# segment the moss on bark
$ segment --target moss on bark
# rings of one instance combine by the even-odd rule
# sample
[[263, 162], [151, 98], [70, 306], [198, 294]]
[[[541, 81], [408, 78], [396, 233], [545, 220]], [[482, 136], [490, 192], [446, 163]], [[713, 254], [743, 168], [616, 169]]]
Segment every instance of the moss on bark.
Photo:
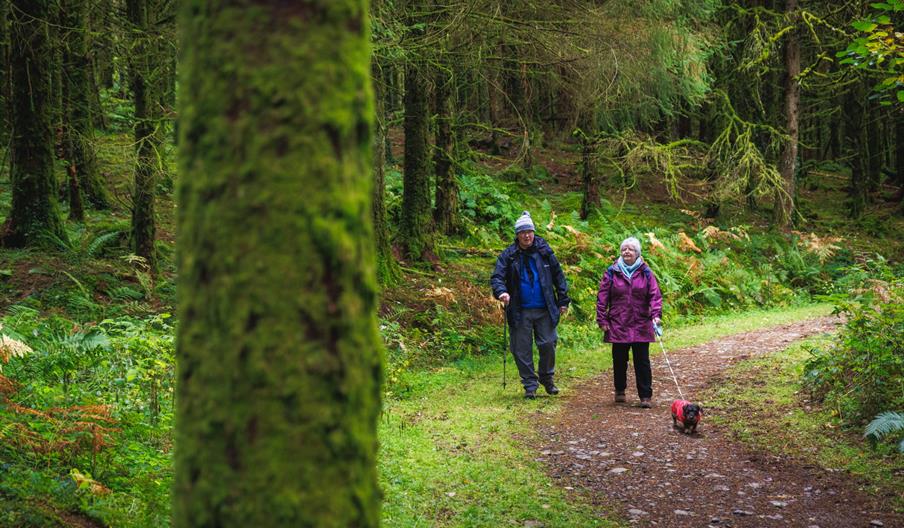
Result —
[[432, 252], [432, 236], [430, 186], [430, 174], [427, 137], [428, 131], [428, 103], [426, 78], [416, 65], [411, 65], [406, 69], [404, 103], [405, 107], [404, 126], [405, 144], [403, 186], [402, 214], [399, 238], [405, 254], [409, 259], [420, 260], [428, 253]]
[[384, 165], [386, 161], [386, 149], [387, 141], [386, 137], [385, 92], [382, 81], [383, 77], [381, 67], [374, 58], [372, 65], [372, 83], [374, 87], [375, 115], [373, 150], [373, 176], [372, 205], [377, 267], [377, 277], [380, 284], [385, 286], [393, 284], [400, 278], [401, 273], [392, 251], [386, 216], [385, 203], [385, 174]]
[[126, 5], [128, 18], [133, 27], [134, 40], [130, 57], [130, 84], [135, 106], [135, 120], [134, 131], [136, 154], [136, 162], [132, 195], [132, 211], [131, 234], [132, 244], [136, 255], [143, 257], [152, 271], [156, 270], [157, 264], [155, 244], [156, 232], [155, 207], [156, 179], [161, 149], [161, 139], [156, 129], [159, 123], [158, 114], [155, 110], [158, 102], [154, 88], [158, 84], [153, 81], [152, 68], [153, 45], [149, 21], [149, 0], [127, 0]]
[[175, 527], [299, 527], [378, 526], [380, 501], [375, 466], [382, 358], [375, 318], [377, 296], [371, 203], [371, 154], [373, 103], [369, 77], [369, 26], [366, 3], [360, 0], [321, 0], [303, 3], [240, 1], [227, 3], [195, 0], [182, 3], [180, 20], [184, 43], [180, 79], [178, 307], [181, 323], [177, 335], [178, 390], [173, 521]]
[[[107, 209], [110, 205], [110, 197], [99, 174], [94, 153], [94, 127], [91, 98], [94, 92], [93, 73], [87, 44], [88, 30], [87, 22], [89, 3], [82, 0], [64, 0], [61, 11], [62, 15], [64, 43], [64, 52], [63, 56], [64, 72], [63, 78], [64, 88], [63, 92], [65, 116], [65, 156], [70, 166], [70, 174], [74, 170], [77, 186], [87, 197], [91, 205], [98, 209]], [[80, 197], [70, 195], [70, 204], [81, 202]], [[70, 181], [70, 193], [74, 190]]]
[[67, 237], [56, 199], [57, 184], [53, 171], [53, 152], [54, 136], [51, 124], [51, 114], [53, 103], [51, 84], [53, 48], [49, 39], [48, 21], [51, 15], [49, 4], [41, 0], [17, 0], [11, 3], [10, 16], [10, 27], [15, 27], [16, 31], [11, 32], [10, 49], [11, 121], [12, 125], [11, 156], [12, 207], [3, 230], [3, 243], [8, 246], [35, 245], [45, 243], [48, 237], [56, 237], [65, 241]]
[[446, 234], [454, 233], [458, 226], [458, 184], [453, 165], [454, 139], [452, 128], [453, 113], [451, 92], [452, 88], [452, 78], [449, 74], [448, 66], [444, 64], [438, 68], [435, 76], [434, 97], [436, 116], [436, 127], [434, 157], [434, 164], [436, 175], [435, 204], [433, 214], [434, 225], [437, 231]]

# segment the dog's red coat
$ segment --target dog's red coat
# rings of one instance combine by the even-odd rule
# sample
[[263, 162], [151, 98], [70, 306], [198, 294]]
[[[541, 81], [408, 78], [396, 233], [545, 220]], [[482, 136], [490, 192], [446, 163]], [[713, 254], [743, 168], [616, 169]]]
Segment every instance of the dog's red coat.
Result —
[[[692, 403], [685, 400], [677, 399], [672, 402], [671, 408], [671, 413], [674, 418], [683, 424], [684, 424], [684, 409], [685, 405]], [[699, 419], [701, 418], [703, 413], [701, 409], [696, 418], [696, 422], [699, 423]]]

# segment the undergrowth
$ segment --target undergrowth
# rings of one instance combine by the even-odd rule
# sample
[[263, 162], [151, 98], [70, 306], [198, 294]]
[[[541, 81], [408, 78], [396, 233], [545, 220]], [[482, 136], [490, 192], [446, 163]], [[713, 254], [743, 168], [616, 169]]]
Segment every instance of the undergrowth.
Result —
[[820, 400], [811, 398], [803, 374], [810, 366], [815, 354], [832, 346], [838, 336], [822, 336], [808, 339], [766, 357], [744, 362], [732, 368], [726, 378], [704, 395], [704, 401], [714, 412], [709, 413], [713, 422], [727, 428], [735, 438], [758, 448], [786, 455], [826, 468], [846, 471], [864, 483], [863, 488], [874, 494], [889, 496], [896, 510], [904, 510], [904, 488], [899, 476], [904, 469], [904, 458], [895, 454], [895, 448], [890, 444], [870, 446], [861, 434], [862, 430], [846, 428], [846, 418], [830, 405], [826, 407]]
[[[812, 397], [834, 412], [846, 427], [859, 428], [882, 413], [904, 412], [904, 284], [890, 275], [873, 277], [865, 288], [853, 290], [851, 299], [839, 305], [838, 310], [848, 320], [837, 340], [829, 345], [814, 349], [812, 358], [808, 360], [803, 376], [804, 382]], [[889, 428], [885, 435], [888, 440], [899, 440], [904, 434], [903, 428]]]

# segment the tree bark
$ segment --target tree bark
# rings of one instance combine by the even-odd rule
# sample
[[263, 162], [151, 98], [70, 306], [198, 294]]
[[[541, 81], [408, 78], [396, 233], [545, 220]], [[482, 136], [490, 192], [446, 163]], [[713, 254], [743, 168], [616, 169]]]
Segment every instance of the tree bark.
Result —
[[372, 194], [372, 207], [377, 266], [377, 277], [380, 285], [389, 285], [395, 282], [399, 275], [398, 265], [392, 252], [385, 206], [385, 189], [386, 135], [385, 90], [383, 82], [384, 77], [381, 66], [374, 57], [372, 61], [372, 82], [374, 89], [375, 112], [373, 166], [374, 184]]
[[880, 131], [881, 112], [879, 106], [874, 102], [870, 102], [868, 108], [868, 114], [866, 127], [867, 139], [866, 149], [867, 155], [867, 166], [868, 170], [867, 174], [869, 194], [878, 192], [882, 175], [881, 171], [882, 167], [883, 145], [881, 130]]
[[[900, 111], [894, 112], [895, 118], [895, 161], [896, 179], [895, 183], [904, 191], [904, 118]], [[904, 192], [899, 194], [904, 197]]]
[[9, 77], [9, 48], [10, 40], [8, 20], [9, 6], [9, 0], [0, 0], [0, 144], [4, 145], [8, 145], [9, 134], [11, 127], [9, 111], [10, 94]]
[[413, 260], [422, 260], [427, 254], [432, 252], [432, 238], [428, 146], [427, 138], [428, 130], [428, 104], [426, 80], [417, 65], [409, 65], [406, 71], [404, 102], [405, 111], [404, 124], [405, 141], [403, 187], [402, 214], [400, 230], [400, 240], [405, 256]]
[[867, 141], [865, 120], [867, 100], [864, 78], [860, 77], [854, 82], [843, 108], [845, 141], [851, 161], [851, 171], [849, 191], [849, 209], [851, 218], [856, 219], [861, 218], [867, 202], [867, 192], [868, 188], [866, 158], [862, 153]]
[[434, 98], [436, 113], [436, 128], [434, 158], [434, 168], [436, 177], [435, 200], [433, 219], [436, 230], [441, 233], [450, 234], [456, 230], [458, 211], [458, 186], [453, 166], [454, 137], [452, 131], [453, 112], [451, 95], [452, 79], [445, 69], [437, 69], [435, 77]]
[[377, 306], [371, 202], [373, 96], [369, 79], [369, 21], [364, 0], [319, 0], [292, 2], [185, 0], [179, 8], [183, 41], [180, 90], [179, 212], [177, 373], [178, 377], [173, 527], [377, 527], [380, 519], [376, 459], [382, 356], [375, 315]]
[[593, 162], [593, 143], [592, 136], [594, 132], [592, 113], [585, 112], [582, 116], [581, 121], [580, 138], [582, 155], [581, 164], [581, 170], [583, 190], [583, 197], [580, 215], [581, 220], [586, 220], [589, 216], [591, 211], [599, 207], [600, 203], [599, 183]]
[[52, 108], [54, 103], [51, 83], [54, 48], [48, 37], [48, 23], [52, 15], [49, 3], [42, 0], [13, 0], [10, 11], [10, 26], [17, 29], [11, 33], [9, 57], [10, 69], [12, 138], [10, 144], [12, 207], [3, 229], [3, 245], [14, 247], [45, 244], [48, 236], [69, 242], [57, 203], [57, 183], [54, 173], [54, 131], [51, 120]]
[[[75, 185], [70, 182], [70, 191], [84, 192], [93, 207], [106, 210], [110, 204], [110, 197], [98, 172], [94, 150], [94, 126], [91, 108], [91, 96], [95, 89], [90, 58], [88, 54], [87, 37], [88, 31], [87, 20], [89, 3], [80, 0], [64, 0], [61, 6], [64, 41], [63, 69], [65, 122], [64, 127], [64, 147], [65, 157], [69, 165], [69, 174], [76, 179]], [[77, 202], [81, 203], [81, 196], [70, 195], [70, 208]]]
[[[784, 52], [785, 68], [784, 97], [784, 106], [785, 128], [789, 138], [783, 146], [779, 162], [779, 169], [782, 179], [782, 188], [776, 191], [773, 214], [773, 224], [779, 227], [786, 227], [791, 224], [795, 210], [795, 181], [799, 134], [799, 120], [800, 86], [798, 80], [800, 72], [800, 42], [797, 29], [789, 32]], [[799, 16], [798, 10], [798, 0], [786, 0], [786, 17], [791, 24], [797, 24]]]
[[150, 271], [155, 272], [157, 268], [155, 241], [156, 237], [155, 204], [157, 161], [161, 148], [159, 135], [156, 131], [159, 121], [155, 106], [158, 101], [154, 89], [156, 84], [153, 78], [151, 61], [153, 47], [149, 21], [149, 4], [151, 0], [127, 0], [126, 5], [127, 14], [135, 36], [129, 59], [129, 78], [135, 109], [134, 135], [136, 152], [136, 161], [132, 194], [132, 211], [131, 234], [132, 244], [135, 254], [145, 259]]

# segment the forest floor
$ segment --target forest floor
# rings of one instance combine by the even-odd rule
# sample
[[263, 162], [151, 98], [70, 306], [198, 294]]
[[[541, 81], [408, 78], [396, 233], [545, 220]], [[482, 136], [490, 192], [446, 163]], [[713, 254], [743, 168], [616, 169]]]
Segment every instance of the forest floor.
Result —
[[[547, 439], [538, 456], [561, 487], [577, 490], [599, 508], [620, 514], [632, 525], [666, 527], [706, 526], [717, 527], [785, 526], [818, 528], [869, 526], [904, 526], [904, 517], [896, 508], [896, 492], [865, 493], [863, 483], [842, 471], [825, 469], [805, 458], [761, 448], [736, 438], [728, 424], [714, 425], [713, 415], [730, 415], [732, 410], [709, 407], [707, 399], [695, 399], [712, 391], [713, 386], [726, 383], [726, 370], [736, 362], [785, 350], [795, 341], [833, 330], [839, 322], [836, 317], [826, 317], [728, 336], [702, 345], [667, 352], [686, 399], [703, 404], [705, 414], [696, 433], [689, 436], [672, 427], [670, 403], [679, 396], [663, 356], [653, 356], [654, 394], [652, 410], [639, 408], [632, 370], [629, 366], [628, 403], [614, 403], [611, 369], [574, 388], [559, 414], [537, 415], [541, 436]], [[751, 420], [747, 425], [756, 433], [759, 417], [754, 414], [731, 417], [735, 420]], [[774, 413], [786, 412], [778, 405], [774, 405]]]

